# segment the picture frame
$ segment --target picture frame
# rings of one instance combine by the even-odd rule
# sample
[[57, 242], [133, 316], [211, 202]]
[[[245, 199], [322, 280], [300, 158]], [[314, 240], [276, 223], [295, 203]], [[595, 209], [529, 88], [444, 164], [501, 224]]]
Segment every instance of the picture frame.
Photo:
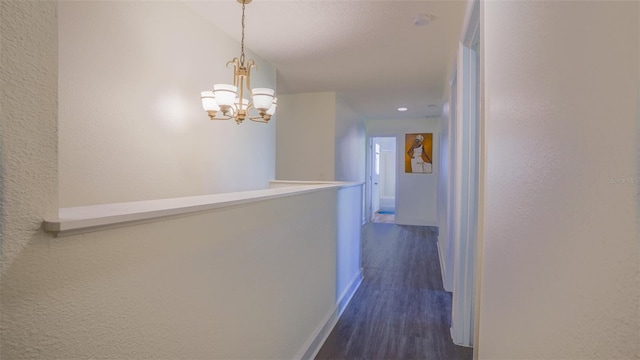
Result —
[[412, 133], [410, 134], [405, 134], [405, 173], [418, 174], [433, 174], [433, 133]]

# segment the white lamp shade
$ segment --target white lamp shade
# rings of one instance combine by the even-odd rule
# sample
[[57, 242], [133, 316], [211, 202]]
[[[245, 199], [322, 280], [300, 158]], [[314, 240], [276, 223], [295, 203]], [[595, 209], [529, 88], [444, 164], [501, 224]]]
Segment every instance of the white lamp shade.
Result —
[[206, 111], [216, 111], [216, 112], [220, 109], [217, 103], [216, 103], [213, 91], [204, 91], [202, 92], [201, 93], [201, 97], [203, 109]]
[[234, 106], [234, 101], [236, 97], [237, 87], [232, 85], [224, 84], [215, 84], [213, 93], [215, 94], [215, 99], [216, 103], [220, 106]]
[[267, 114], [270, 115], [274, 115], [276, 110], [277, 104], [277, 98], [273, 98], [273, 99], [272, 103], [267, 111]]
[[253, 88], [252, 91], [253, 107], [259, 110], [268, 110], [271, 106], [273, 102], [274, 96], [274, 90], [267, 88]]

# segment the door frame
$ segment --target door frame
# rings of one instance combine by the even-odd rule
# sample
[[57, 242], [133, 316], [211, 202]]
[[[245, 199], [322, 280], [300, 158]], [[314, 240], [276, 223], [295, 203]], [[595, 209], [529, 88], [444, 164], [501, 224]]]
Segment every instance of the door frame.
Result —
[[478, 287], [476, 276], [478, 263], [478, 245], [481, 241], [482, 232], [479, 226], [482, 213], [482, 198], [483, 168], [482, 155], [483, 151], [482, 136], [483, 131], [482, 112], [482, 96], [483, 80], [480, 23], [480, 0], [471, 0], [468, 6], [461, 40], [459, 44], [457, 80], [458, 120], [456, 127], [455, 158], [456, 156], [454, 202], [456, 209], [453, 221], [455, 221], [453, 282], [452, 318], [451, 336], [455, 344], [472, 347], [476, 340], [476, 294]]
[[[394, 191], [396, 200], [397, 202], [398, 192], [398, 139], [397, 134], [383, 134], [377, 135], [367, 135], [366, 166], [365, 196], [365, 222], [369, 222], [373, 219], [372, 204], [373, 181], [372, 181], [374, 168], [373, 166], [374, 156], [373, 143], [375, 138], [394, 138], [396, 143], [395, 151], [396, 159], [396, 167], [394, 177], [395, 175], [396, 185]], [[397, 203], [396, 201], [396, 210], [397, 212]]]

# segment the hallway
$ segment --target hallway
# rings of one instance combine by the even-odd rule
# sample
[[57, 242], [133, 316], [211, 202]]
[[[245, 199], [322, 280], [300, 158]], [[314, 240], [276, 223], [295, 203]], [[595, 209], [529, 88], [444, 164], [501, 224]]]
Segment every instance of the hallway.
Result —
[[337, 324], [316, 357], [320, 359], [472, 359], [472, 349], [457, 346], [452, 343], [449, 332], [451, 313], [451, 294], [443, 290], [435, 233], [432, 228], [378, 223], [367, 223], [363, 228], [362, 238], [363, 248], [362, 258], [365, 278]]

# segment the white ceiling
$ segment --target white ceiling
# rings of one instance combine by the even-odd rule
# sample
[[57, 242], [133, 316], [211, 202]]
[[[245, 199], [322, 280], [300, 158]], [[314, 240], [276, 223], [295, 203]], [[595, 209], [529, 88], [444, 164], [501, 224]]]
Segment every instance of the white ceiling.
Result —
[[[284, 94], [327, 91], [340, 92], [349, 105], [367, 119], [385, 119], [420, 118], [440, 115], [444, 92], [453, 64], [467, 1], [457, 0], [442, 1], [362, 0], [255, 0], [246, 6], [245, 46], [273, 64], [278, 69], [277, 94]], [[235, 39], [240, 40], [241, 6], [236, 0], [184, 1], [188, 6]], [[414, 18], [421, 14], [431, 14], [437, 18], [428, 25], [420, 27], [413, 25]], [[401, 114], [395, 109], [404, 105], [410, 110]]]

